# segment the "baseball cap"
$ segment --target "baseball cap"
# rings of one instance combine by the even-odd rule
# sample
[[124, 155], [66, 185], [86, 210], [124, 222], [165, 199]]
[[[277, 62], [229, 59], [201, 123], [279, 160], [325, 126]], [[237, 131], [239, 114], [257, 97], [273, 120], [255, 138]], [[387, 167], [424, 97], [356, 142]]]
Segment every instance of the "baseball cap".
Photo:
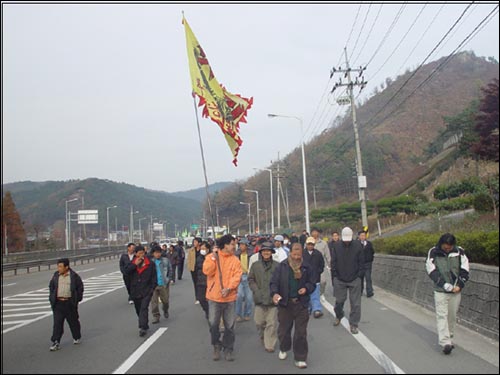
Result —
[[306, 244], [311, 243], [315, 244], [316, 243], [316, 239], [315, 241], [314, 237], [308, 237], [306, 241]]
[[342, 233], [341, 235], [342, 241], [346, 241], [347, 242], [352, 241], [353, 236], [353, 232], [351, 228], [347, 227], [346, 227], [342, 229]]
[[284, 241], [284, 237], [281, 235], [277, 235], [274, 237], [274, 241], [279, 241], [283, 242]]

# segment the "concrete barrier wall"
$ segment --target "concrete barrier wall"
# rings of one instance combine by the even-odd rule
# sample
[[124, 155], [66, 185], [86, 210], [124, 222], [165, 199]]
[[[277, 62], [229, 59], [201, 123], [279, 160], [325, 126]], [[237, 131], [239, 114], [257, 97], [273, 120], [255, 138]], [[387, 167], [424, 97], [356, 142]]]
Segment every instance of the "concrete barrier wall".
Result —
[[[459, 323], [491, 338], [499, 340], [499, 268], [495, 267], [476, 264], [470, 264], [470, 278], [463, 291], [461, 303], [458, 315]], [[372, 277], [374, 285], [410, 300], [434, 311], [433, 284], [425, 270], [425, 258], [376, 254], [373, 266]]]

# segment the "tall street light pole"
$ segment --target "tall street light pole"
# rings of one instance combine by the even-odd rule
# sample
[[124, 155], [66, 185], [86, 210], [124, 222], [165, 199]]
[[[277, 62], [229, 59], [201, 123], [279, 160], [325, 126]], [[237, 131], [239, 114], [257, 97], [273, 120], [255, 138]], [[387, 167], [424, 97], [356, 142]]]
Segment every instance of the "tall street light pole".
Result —
[[251, 227], [251, 203], [240, 202], [241, 205], [248, 205], [248, 208], [249, 212], [248, 210], [249, 224], [249, 234], [250, 236], [252, 232]]
[[268, 117], [273, 118], [277, 117], [290, 118], [298, 120], [300, 124], [301, 138], [302, 162], [303, 177], [304, 191], [305, 216], [306, 224], [306, 229], [309, 234], [310, 232], [309, 207], [308, 202], [307, 184], [306, 169], [305, 156], [304, 145], [303, 122], [301, 118], [294, 116], [289, 116], [273, 114], [268, 114]]
[[[274, 233], [274, 211], [273, 192], [273, 174], [272, 169], [261, 169], [267, 171], [270, 173], [270, 192], [271, 212], [271, 233]], [[257, 169], [259, 168], [255, 168], [253, 169]]]
[[146, 217], [142, 218], [140, 218], [139, 221], [139, 226], [140, 238], [140, 242], [142, 242], [142, 235], [141, 224], [141, 220], [144, 220], [148, 218]]
[[69, 249], [70, 245], [70, 221], [69, 223], [70, 218], [68, 218], [68, 203], [73, 202], [78, 200], [78, 198], [73, 198], [75, 199], [67, 200], [65, 201], [65, 205], [66, 211], [65, 209], [66, 215], [66, 250], [71, 250]]
[[134, 227], [134, 221], [133, 217], [135, 213], [136, 214], [140, 212], [138, 211], [133, 212], [133, 206], [131, 206], [130, 216], [129, 231], [129, 242], [132, 243], [134, 239], [133, 237]]
[[[260, 233], [261, 231], [260, 225], [259, 200], [259, 193], [257, 190], [253, 190], [245, 189], [246, 192], [256, 193], [257, 213], [257, 233]], [[255, 227], [254, 230], [256, 229]]]
[[116, 206], [107, 207], [106, 212], [107, 210], [107, 238], [108, 248], [110, 247], [110, 243], [109, 222], [109, 209], [111, 208], [115, 208], [118, 206], [114, 205]]

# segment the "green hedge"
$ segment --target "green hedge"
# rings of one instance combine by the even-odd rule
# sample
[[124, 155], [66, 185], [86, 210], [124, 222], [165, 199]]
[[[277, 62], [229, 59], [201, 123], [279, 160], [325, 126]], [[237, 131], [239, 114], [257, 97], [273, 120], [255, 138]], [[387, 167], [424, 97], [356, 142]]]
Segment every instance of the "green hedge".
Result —
[[[436, 245], [441, 234], [416, 231], [399, 236], [375, 239], [373, 243], [376, 252], [393, 255], [417, 256], [426, 257], [429, 249]], [[454, 233], [457, 238], [457, 245], [464, 248], [470, 262], [499, 266], [499, 230], [488, 232], [481, 231], [471, 232], [462, 232]]]
[[455, 182], [448, 185], [438, 185], [434, 191], [434, 198], [441, 200], [458, 197], [464, 194], [473, 194], [478, 192], [482, 189], [484, 185], [479, 178], [475, 177], [470, 177], [459, 182]]

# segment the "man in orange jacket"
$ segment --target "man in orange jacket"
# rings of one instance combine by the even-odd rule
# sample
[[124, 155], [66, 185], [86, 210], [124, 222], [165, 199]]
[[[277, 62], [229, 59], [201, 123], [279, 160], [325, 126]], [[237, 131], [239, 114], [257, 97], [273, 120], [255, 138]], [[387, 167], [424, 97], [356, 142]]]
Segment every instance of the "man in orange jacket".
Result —
[[[240, 261], [234, 254], [235, 248], [235, 241], [232, 235], [228, 234], [218, 239], [217, 246], [214, 247], [213, 254], [207, 255], [203, 265], [203, 273], [207, 275], [207, 288], [206, 297], [209, 303], [209, 321], [212, 345], [214, 346], [214, 352], [213, 361], [219, 361], [221, 349], [224, 349], [226, 361], [233, 361], [234, 359], [232, 355], [235, 338], [234, 330], [235, 322], [235, 307], [238, 287], [242, 276], [242, 269]], [[221, 342], [220, 335], [219, 324], [222, 316], [224, 326], [224, 334]]]

